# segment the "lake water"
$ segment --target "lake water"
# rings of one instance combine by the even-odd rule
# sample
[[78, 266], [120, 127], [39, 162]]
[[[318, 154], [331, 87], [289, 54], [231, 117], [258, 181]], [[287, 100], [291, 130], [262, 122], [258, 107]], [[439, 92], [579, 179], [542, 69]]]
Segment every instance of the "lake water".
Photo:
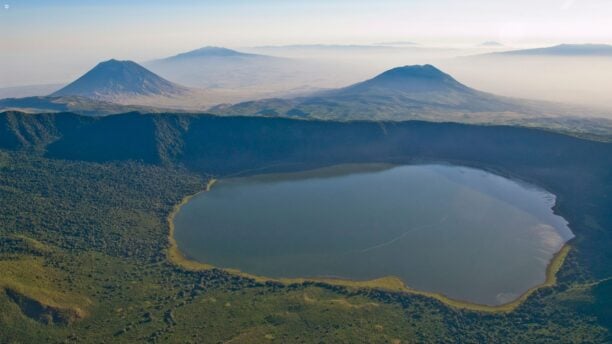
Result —
[[412, 288], [444, 294], [452, 298], [481, 304], [496, 305], [511, 301], [530, 288], [544, 282], [546, 268], [552, 257], [573, 235], [563, 218], [552, 213], [556, 197], [542, 189], [476, 169], [449, 165], [342, 165], [307, 172], [249, 177], [221, 180], [208, 192], [199, 194], [183, 206], [175, 218], [175, 236], [180, 250], [189, 258], [224, 268], [236, 268], [252, 274], [273, 277], [331, 277], [364, 280], [396, 275]]

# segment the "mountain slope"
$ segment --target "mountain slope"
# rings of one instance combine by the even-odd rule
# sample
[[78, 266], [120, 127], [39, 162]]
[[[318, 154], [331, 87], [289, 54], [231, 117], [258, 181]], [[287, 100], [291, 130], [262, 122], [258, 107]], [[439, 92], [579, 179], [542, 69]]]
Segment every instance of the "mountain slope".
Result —
[[[359, 119], [367, 119], [366, 115], [374, 119], [393, 118], [400, 119], [404, 116], [421, 116], [429, 113], [434, 114], [472, 113], [487, 111], [499, 112], [516, 110], [517, 105], [510, 100], [474, 90], [460, 83], [449, 75], [430, 65], [421, 66], [407, 66], [391, 69], [371, 79], [342, 89], [330, 91], [320, 94], [319, 97], [346, 109], [335, 113], [344, 113], [347, 119], [354, 119], [352, 113], [362, 113]], [[312, 104], [317, 102], [308, 101]]]
[[534, 105], [528, 106], [523, 102], [478, 91], [461, 84], [449, 75], [430, 65], [417, 65], [394, 68], [366, 81], [343, 88], [319, 93], [314, 96], [289, 99], [271, 99], [241, 103], [229, 106], [218, 106], [211, 109], [212, 113], [231, 114], [250, 114], [288, 116], [292, 117], [296, 116], [314, 118], [344, 120], [366, 119], [373, 120], [401, 120], [412, 119], [447, 120], [468, 119], [480, 113], [523, 113], [531, 109], [535, 113]]
[[449, 75], [443, 72], [431, 65], [409, 66], [399, 67], [386, 71], [371, 79], [334, 92], [330, 92], [330, 94], [352, 95], [361, 95], [378, 91], [386, 93], [388, 92], [403, 93], [410, 92], [414, 93], [427, 92], [443, 92], [449, 90], [468, 91], [469, 89], [454, 79]]
[[188, 86], [206, 88], [231, 88], [246, 87], [256, 85], [268, 84], [276, 81], [278, 73], [285, 73], [284, 69], [291, 63], [286, 59], [263, 55], [245, 53], [221, 47], [205, 47], [162, 59], [146, 62], [145, 66], [160, 75]]
[[[156, 164], [164, 161], [183, 165], [201, 172], [229, 173], [282, 161], [288, 163], [331, 163], [364, 161], [386, 157], [411, 156], [419, 152], [425, 156], [435, 148], [441, 149], [440, 156], [468, 154], [477, 158], [489, 153], [491, 158], [512, 165], [511, 161], [525, 161], [544, 166], [567, 166], [562, 162], [572, 156], [574, 166], [580, 167], [583, 161], [588, 160], [595, 164], [608, 166], [612, 162], [610, 154], [612, 144], [584, 140], [542, 130], [504, 126], [479, 126], [451, 123], [431, 123], [419, 121], [387, 122], [359, 121], [346, 122], [326, 121], [307, 121], [284, 118], [240, 117], [224, 117], [201, 114], [122, 114], [114, 116], [91, 118], [67, 113], [30, 115], [17, 112], [0, 112], [0, 149], [13, 149], [35, 147], [48, 156], [62, 159], [96, 161], [136, 160]], [[490, 142], [490, 146], [474, 143], [479, 136], [483, 142]], [[579, 146], [589, 146], [579, 154], [574, 153]], [[472, 138], [472, 141], [457, 140], [461, 138]], [[503, 158], [498, 155], [505, 150]], [[128, 153], [127, 146], [134, 150]]]
[[187, 93], [188, 89], [164, 79], [132, 61], [120, 61], [112, 59], [99, 64], [75, 81], [54, 93], [50, 96], [80, 96], [98, 100], [111, 101], [115, 101], [131, 97], [148, 96], [175, 96]]
[[441, 122], [477, 123], [482, 124], [505, 124], [546, 128], [567, 132], [608, 137], [612, 132], [612, 121], [604, 118], [597, 118], [603, 115], [590, 109], [552, 103], [503, 97], [475, 90], [462, 84], [449, 75], [430, 65], [398, 67], [385, 72], [371, 79], [344, 88], [321, 92], [311, 96], [286, 99], [267, 99], [240, 103], [233, 105], [219, 105], [208, 110], [212, 113], [227, 115], [252, 115], [290, 117], [308, 119], [343, 120], [389, 120], [398, 121], [414, 119]]
[[209, 46], [200, 48], [163, 59], [157, 61], [161, 62], [162, 61], [166, 62], [179, 60], [184, 59], [199, 58], [216, 57], [233, 58], [240, 57], [245, 58], [260, 57], [264, 57], [266, 56], [239, 52], [228, 48]]

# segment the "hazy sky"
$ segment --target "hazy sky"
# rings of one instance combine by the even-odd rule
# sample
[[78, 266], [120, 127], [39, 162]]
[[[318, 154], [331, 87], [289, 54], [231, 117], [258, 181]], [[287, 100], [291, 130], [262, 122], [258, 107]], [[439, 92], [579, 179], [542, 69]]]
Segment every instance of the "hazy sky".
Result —
[[[299, 0], [230, 0], [208, 1], [170, 0], [108, 0], [104, 1], [82, 0], [0, 0], [3, 5], [0, 11], [0, 77], [5, 76], [4, 84], [27, 84], [37, 80], [13, 80], [20, 70], [41, 70], [52, 67], [62, 71], [65, 66], [90, 66], [100, 60], [111, 58], [142, 60], [169, 55], [207, 45], [214, 45], [234, 47], [277, 44], [323, 43], [364, 44], [375, 42], [406, 40], [438, 45], [476, 44], [485, 40], [495, 40], [514, 46], [585, 42], [612, 43], [612, 0], [457, 0], [400, 1], [396, 0], [362, 1], [358, 0]], [[54, 82], [51, 79], [42, 78], [39, 82]]]

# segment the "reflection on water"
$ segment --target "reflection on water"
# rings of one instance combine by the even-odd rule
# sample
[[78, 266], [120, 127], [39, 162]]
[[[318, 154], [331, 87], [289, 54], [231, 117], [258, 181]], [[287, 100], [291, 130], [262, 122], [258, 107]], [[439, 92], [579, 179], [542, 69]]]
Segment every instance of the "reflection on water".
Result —
[[196, 196], [182, 208], [175, 218], [175, 236], [181, 251], [191, 258], [222, 267], [235, 268], [254, 274], [275, 277], [336, 277], [363, 280], [393, 275], [401, 278], [412, 288], [441, 293], [456, 299], [494, 305], [509, 302], [531, 287], [544, 282], [546, 268], [553, 255], [573, 236], [564, 219], [553, 214], [554, 196], [538, 188], [476, 169], [446, 165], [420, 165], [398, 166], [376, 165], [344, 165], [314, 171], [223, 180], [209, 192]]

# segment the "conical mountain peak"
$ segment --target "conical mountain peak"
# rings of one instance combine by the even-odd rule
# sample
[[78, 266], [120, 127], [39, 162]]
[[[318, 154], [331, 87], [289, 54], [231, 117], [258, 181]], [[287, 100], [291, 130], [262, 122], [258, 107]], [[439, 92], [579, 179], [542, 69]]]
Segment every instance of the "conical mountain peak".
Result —
[[132, 61], [123, 61], [113, 59], [99, 63], [93, 68], [78, 79], [55, 93], [51, 96], [82, 96], [94, 99], [111, 101], [127, 97], [140, 96], [169, 96], [181, 94], [187, 91], [188, 89], [164, 79], [136, 63]]
[[382, 73], [373, 79], [375, 80], [388, 79], [412, 79], [416, 78], [421, 79], [436, 80], [446, 80], [450, 79], [453, 80], [453, 78], [432, 65], [427, 64], [425, 65], [413, 65], [398, 67], [389, 70]]
[[346, 88], [342, 91], [349, 92], [366, 92], [370, 90], [387, 90], [395, 92], [425, 92], [455, 90], [459, 90], [466, 91], [471, 89], [457, 81], [451, 76], [431, 65], [427, 64], [425, 65], [416, 65], [397, 67], [386, 71], [373, 78]]

